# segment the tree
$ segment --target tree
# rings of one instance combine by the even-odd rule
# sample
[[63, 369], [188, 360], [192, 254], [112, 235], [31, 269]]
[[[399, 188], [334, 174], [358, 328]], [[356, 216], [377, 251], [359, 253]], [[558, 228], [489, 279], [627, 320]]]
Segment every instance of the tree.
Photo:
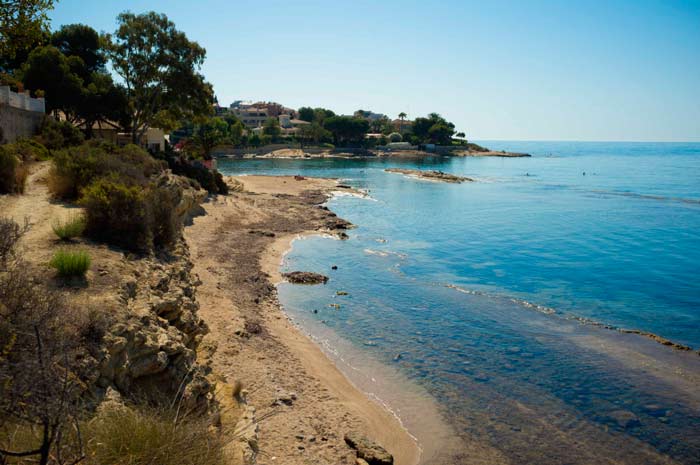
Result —
[[326, 109], [322, 108], [314, 108], [314, 116], [313, 121], [321, 125], [324, 125], [324, 123], [327, 118], [334, 117], [335, 113], [331, 110]]
[[[46, 99], [46, 108], [49, 113], [61, 111], [66, 119], [75, 125], [83, 125], [87, 136], [91, 138], [93, 125], [97, 123], [128, 125], [127, 103], [124, 88], [115, 85], [111, 77], [104, 68], [104, 62], [97, 58], [104, 53], [99, 47], [100, 41], [79, 45], [71, 42], [70, 33], [73, 29], [64, 30], [62, 45], [67, 52], [72, 50], [85, 56], [93, 64], [89, 67], [79, 55], [66, 56], [59, 48], [50, 45], [37, 48], [30, 55], [20, 73], [24, 87], [37, 93], [41, 91]], [[94, 39], [98, 37], [96, 32], [87, 26], [81, 26], [77, 29], [81, 36], [90, 36]]]
[[464, 143], [466, 142], [465, 137], [466, 139], [466, 134], [463, 132], [458, 132], [455, 136], [458, 138], [463, 139], [459, 142]]
[[131, 126], [132, 142], [137, 143], [149, 127], [159, 126], [166, 130], [175, 128], [185, 119], [210, 114], [214, 94], [211, 87], [199, 72], [207, 51], [195, 42], [188, 40], [185, 34], [176, 29], [174, 24], [165, 15], [152, 12], [137, 15], [127, 12], [118, 16], [119, 27], [110, 40], [109, 56], [112, 61], [113, 69], [125, 84]]
[[204, 159], [211, 160], [211, 153], [215, 147], [228, 141], [229, 131], [229, 126], [224, 119], [215, 117], [205, 119], [202, 123], [196, 125], [193, 132], [192, 142], [201, 152]]
[[447, 121], [437, 113], [430, 113], [427, 118], [420, 117], [415, 119], [412, 130], [413, 135], [412, 142], [425, 143], [431, 143], [443, 145], [447, 145], [451, 144], [451, 138], [454, 133], [454, 124]]
[[46, 111], [50, 113], [59, 110], [72, 116], [80, 100], [82, 92], [83, 80], [71, 69], [80, 65], [79, 58], [75, 58], [72, 63], [60, 50], [53, 46], [42, 46], [32, 51], [21, 71], [22, 82], [27, 89], [35, 91], [43, 91], [46, 101]]
[[233, 114], [227, 114], [224, 118], [228, 126], [229, 141], [232, 145], [237, 146], [241, 145], [243, 143], [245, 127], [243, 123]]
[[10, 71], [18, 68], [26, 59], [32, 49], [45, 42], [48, 36], [49, 25], [48, 10], [53, 8], [54, 0], [2, 0], [0, 4], [0, 70]]
[[301, 107], [298, 111], [298, 115], [299, 119], [304, 121], [311, 122], [314, 120], [314, 116], [315, 114], [314, 110], [310, 107]]
[[[106, 54], [103, 46], [103, 42], [98, 33], [94, 29], [89, 26], [81, 24], [63, 25], [59, 30], [54, 33], [51, 38], [51, 44], [57, 48], [65, 55], [69, 57], [74, 56], [80, 57], [84, 65], [84, 69], [87, 74], [99, 71], [103, 71], [106, 63]], [[81, 76], [85, 79], [89, 75]]]
[[360, 144], [364, 142], [364, 138], [369, 129], [369, 123], [364, 119], [345, 116], [334, 116], [325, 120], [324, 127], [332, 133], [335, 145], [344, 144]]
[[269, 136], [273, 141], [277, 139], [281, 134], [281, 130], [278, 118], [269, 117], [265, 122], [263, 128], [263, 134]]
[[398, 116], [398, 117], [400, 120], [401, 121], [399, 131], [401, 133], [403, 133], [404, 122], [407, 115], [405, 112], [400, 112]]
[[322, 141], [331, 138], [332, 136], [330, 132], [317, 123], [311, 123], [311, 124], [300, 125], [297, 135], [302, 147], [306, 144], [317, 144]]

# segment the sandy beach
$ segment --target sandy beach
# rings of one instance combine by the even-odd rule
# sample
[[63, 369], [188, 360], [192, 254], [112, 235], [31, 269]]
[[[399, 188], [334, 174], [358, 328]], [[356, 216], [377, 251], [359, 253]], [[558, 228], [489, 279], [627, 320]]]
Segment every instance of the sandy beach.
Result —
[[[321, 205], [336, 186], [336, 180], [262, 176], [244, 176], [235, 178], [242, 190], [225, 197], [214, 198], [203, 205], [206, 214], [195, 218], [194, 224], [186, 228], [185, 236], [191, 249], [194, 270], [203, 282], [198, 289], [199, 312], [211, 329], [202, 346], [214, 348], [211, 363], [215, 375], [229, 385], [240, 382], [258, 418], [258, 463], [321, 464], [355, 463], [355, 453], [344, 442], [344, 435], [351, 431], [359, 431], [388, 450], [399, 465], [419, 464], [420, 449], [416, 439], [409, 434], [394, 415], [355, 387], [322, 352], [319, 347], [298, 330], [279, 308], [274, 285], [282, 279], [279, 273], [280, 262], [293, 240], [303, 234], [318, 233], [341, 235], [350, 225]], [[437, 432], [448, 429], [427, 398], [423, 421]]]

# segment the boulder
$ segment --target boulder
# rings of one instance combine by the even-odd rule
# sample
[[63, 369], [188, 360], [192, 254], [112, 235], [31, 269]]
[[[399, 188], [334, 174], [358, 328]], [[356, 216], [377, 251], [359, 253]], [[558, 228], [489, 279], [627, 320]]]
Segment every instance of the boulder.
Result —
[[283, 276], [286, 279], [291, 283], [296, 284], [308, 284], [306, 285], [324, 284], [328, 282], [328, 277], [317, 273], [309, 272], [297, 271], [288, 273], [284, 273]]
[[347, 445], [351, 448], [355, 450], [357, 454], [357, 458], [364, 460], [369, 465], [393, 465], [394, 461], [392, 455], [387, 452], [384, 448], [356, 432], [351, 432], [346, 434], [344, 438]]

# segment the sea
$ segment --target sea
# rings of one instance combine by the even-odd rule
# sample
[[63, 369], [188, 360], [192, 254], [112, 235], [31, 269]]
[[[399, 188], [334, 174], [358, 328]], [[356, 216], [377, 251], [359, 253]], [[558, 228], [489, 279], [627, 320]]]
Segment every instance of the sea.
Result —
[[[393, 411], [425, 449], [422, 463], [503, 463], [524, 464], [657, 463], [700, 464], [700, 143], [479, 141], [490, 149], [530, 153], [526, 158], [474, 157], [261, 159], [219, 159], [219, 169], [227, 175], [258, 174], [334, 177], [364, 193], [350, 196], [341, 189], [326, 206], [355, 225], [346, 241], [320, 234], [297, 239], [281, 265], [284, 270], [316, 271], [330, 277], [327, 285], [301, 286], [283, 283], [278, 286], [280, 302], [291, 319], [323, 348], [356, 385]], [[417, 395], [430, 398], [453, 433], [458, 447], [443, 451], [415, 404]], [[473, 183], [447, 184], [384, 171], [388, 168], [438, 170], [474, 179]]]

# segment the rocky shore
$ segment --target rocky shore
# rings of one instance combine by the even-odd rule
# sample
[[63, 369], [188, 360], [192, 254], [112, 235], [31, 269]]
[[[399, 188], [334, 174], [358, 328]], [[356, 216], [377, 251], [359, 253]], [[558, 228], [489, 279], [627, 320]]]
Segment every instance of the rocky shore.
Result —
[[474, 182], [474, 179], [463, 177], [440, 171], [430, 170], [416, 170], [410, 169], [390, 168], [385, 170], [385, 172], [403, 174], [412, 177], [434, 181], [453, 183]]

